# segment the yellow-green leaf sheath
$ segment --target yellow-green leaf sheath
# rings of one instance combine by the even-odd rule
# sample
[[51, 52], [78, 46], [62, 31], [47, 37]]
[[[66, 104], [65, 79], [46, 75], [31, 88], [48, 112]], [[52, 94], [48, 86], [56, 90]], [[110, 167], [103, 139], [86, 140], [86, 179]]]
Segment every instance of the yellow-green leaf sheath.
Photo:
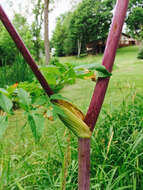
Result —
[[62, 110], [64, 112], [64, 116], [63, 114], [59, 114], [59, 117], [61, 120], [65, 125], [66, 126], [78, 137], [81, 138], [90, 138], [92, 133], [89, 128], [84, 122], [81, 118], [82, 117], [83, 119], [83, 115], [81, 111], [79, 110], [74, 106], [71, 106], [73, 105], [67, 102], [65, 104], [63, 100], [61, 105], [61, 103], [56, 103], [56, 105], [60, 105], [59, 106]]

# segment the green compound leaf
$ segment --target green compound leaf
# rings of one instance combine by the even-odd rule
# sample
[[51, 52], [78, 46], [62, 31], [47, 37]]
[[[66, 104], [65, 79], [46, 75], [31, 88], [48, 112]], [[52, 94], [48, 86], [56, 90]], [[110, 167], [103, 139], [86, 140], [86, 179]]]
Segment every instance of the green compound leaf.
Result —
[[33, 135], [35, 139], [35, 142], [38, 143], [43, 133], [45, 120], [43, 116], [39, 114], [36, 114], [32, 113], [34, 114], [29, 114], [28, 117], [28, 123], [31, 129]]

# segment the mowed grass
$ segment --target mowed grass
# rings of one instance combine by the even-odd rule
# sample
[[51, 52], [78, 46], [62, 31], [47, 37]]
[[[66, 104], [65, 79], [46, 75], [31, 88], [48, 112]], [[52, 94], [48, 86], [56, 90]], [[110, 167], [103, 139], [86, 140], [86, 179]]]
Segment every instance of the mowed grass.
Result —
[[[141, 96], [143, 92], [143, 62], [138, 60], [137, 59], [138, 47], [129, 47], [118, 49], [113, 73], [106, 96], [100, 116], [93, 135], [91, 141], [91, 190], [119, 190], [123, 189], [138, 190], [143, 189], [143, 168], [142, 164], [143, 160], [142, 156], [143, 144], [142, 142], [143, 138], [143, 97]], [[29, 127], [24, 125], [26, 121], [22, 111], [17, 109], [15, 116], [10, 117], [9, 126], [4, 136], [0, 141], [0, 190], [65, 190], [77, 190], [77, 139], [65, 129], [64, 125], [58, 120], [54, 122], [46, 121], [44, 134], [39, 144], [35, 144]], [[68, 98], [82, 109], [85, 114], [86, 112], [94, 89], [95, 83], [88, 80], [77, 80], [76, 84], [70, 86], [66, 86], [61, 92], [62, 95]], [[85, 64], [102, 61], [102, 55], [90, 56], [82, 58], [71, 57], [59, 58], [63, 62], [69, 62], [72, 64]]]
[[[130, 99], [131, 92], [136, 91], [142, 93], [143, 91], [143, 61], [137, 59], [137, 55], [139, 50], [139, 47], [135, 46], [130, 47], [122, 48], [118, 49], [116, 57], [113, 71], [111, 79], [109, 85], [104, 104], [105, 107], [107, 104], [107, 107], [112, 104], [114, 106], [118, 106], [125, 97], [127, 101], [129, 97]], [[66, 87], [62, 92], [65, 96], [69, 98], [74, 100], [75, 103], [82, 107], [83, 108], [85, 112], [91, 98], [95, 83], [88, 80], [89, 81], [78, 80], [76, 84], [71, 86]], [[65, 58], [61, 58], [61, 61], [65, 62], [69, 62], [79, 64], [86, 64], [95, 63], [93, 62], [101, 63], [102, 61], [102, 55], [97, 55], [99, 56], [90, 56], [83, 58], [69, 57]], [[79, 99], [80, 96], [80, 101]]]

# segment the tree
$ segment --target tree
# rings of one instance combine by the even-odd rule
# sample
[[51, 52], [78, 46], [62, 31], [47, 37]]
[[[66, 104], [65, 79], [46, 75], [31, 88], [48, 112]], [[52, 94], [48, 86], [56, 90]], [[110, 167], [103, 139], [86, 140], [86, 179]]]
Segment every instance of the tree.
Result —
[[[3, 61], [6, 61], [7, 64], [11, 64], [15, 61], [17, 56], [19, 56], [19, 53], [15, 45], [10, 36], [2, 24], [0, 22], [0, 53], [0, 63], [2, 64]], [[29, 49], [33, 56], [34, 53], [33, 51], [33, 47], [32, 36], [30, 31], [30, 27], [27, 23], [27, 19], [19, 14], [15, 14], [13, 20], [13, 22], [17, 30], [20, 34], [21, 35], [24, 42]]]
[[[127, 28], [130, 35], [135, 38], [141, 42], [143, 41], [143, 1], [141, 0], [130, 0], [130, 2], [128, 12], [128, 16], [126, 20]], [[138, 58], [143, 59], [143, 48], [141, 47], [140, 46], [140, 51], [138, 55]], [[140, 44], [141, 46], [141, 43]]]
[[8, 33], [5, 29], [3, 25], [2, 24], [1, 22], [0, 25], [0, 64], [1, 66], [3, 62], [5, 62], [9, 64], [12, 64], [15, 59], [15, 57], [17, 54], [18, 53], [15, 45], [11, 39], [11, 38]]
[[44, 38], [45, 50], [45, 54], [46, 60], [45, 58], [46, 64], [49, 64], [50, 56], [50, 50], [49, 35], [49, 19], [48, 21], [49, 17], [48, 19], [49, 15], [49, 6], [50, 0], [44, 0]]
[[68, 28], [70, 16], [71, 13], [69, 12], [65, 14], [63, 14], [59, 17], [57, 19], [56, 25], [51, 41], [52, 46], [55, 48], [55, 54], [58, 56], [62, 56], [64, 55], [69, 53], [66, 53], [65, 44], [66, 39], [65, 41], [66, 38], [67, 40]]
[[129, 30], [129, 32], [131, 35], [132, 36], [137, 39], [140, 40], [142, 40], [143, 38], [143, 8], [139, 7], [135, 7], [137, 8], [134, 8], [128, 17], [126, 22]]
[[32, 24], [32, 29], [31, 31], [33, 36], [33, 40], [35, 53], [35, 57], [38, 62], [40, 59], [40, 51], [44, 50], [43, 49], [42, 47], [41, 32], [43, 21], [43, 13], [44, 9], [43, 6], [44, 8], [42, 1], [40, 0], [38, 0], [35, 5], [33, 10], [34, 16], [34, 20]]
[[76, 32], [77, 36], [78, 48], [77, 48], [79, 53], [80, 50], [79, 49], [82, 44], [82, 48], [85, 49], [87, 43], [95, 41], [102, 41], [106, 40], [109, 29], [110, 23], [111, 23], [112, 13], [111, 14], [112, 6], [111, 1], [104, 1], [96, 0], [96, 2], [95, 4], [95, 0], [83, 0], [79, 5], [76, 11], [72, 21], [71, 23], [73, 23], [70, 28], [74, 30], [74, 35]]
[[[95, 41], [97, 42], [101, 40], [104, 41], [107, 37], [107, 35], [111, 21], [112, 13], [111, 11], [113, 7], [113, 1], [109, 0], [103, 0], [105, 1], [97, 0], [83, 0], [72, 13], [66, 16], [65, 16], [64, 20], [67, 19], [69, 23], [66, 25], [69, 27], [65, 27], [65, 21], [61, 23], [63, 27], [62, 30], [64, 29], [65, 31], [65, 36], [66, 36], [63, 42], [64, 47], [63, 47], [65, 54], [76, 54], [80, 55], [80, 53], [86, 51], [86, 44], [90, 42]], [[58, 41], [60, 36], [62, 35], [58, 36], [57, 33], [59, 34], [60, 33], [55, 31], [54, 36], [55, 41]], [[59, 25], [58, 21], [57, 24]]]
[[[38, 3], [36, 5], [38, 9], [36, 11], [36, 21], [38, 17], [38, 15], [41, 15], [41, 20], [42, 18], [42, 14], [44, 11], [44, 38], [45, 54], [45, 63], [48, 64], [49, 64], [50, 56], [50, 50], [49, 35], [49, 11], [50, 11], [49, 8], [50, 3], [54, 3], [54, 0], [38, 0]], [[41, 29], [41, 28], [42, 27], [38, 28]]]
[[141, 0], [130, 0], [128, 10], [129, 12], [133, 11], [131, 10], [137, 7], [143, 7], [143, 1]]
[[60, 16], [57, 20], [57, 23], [56, 28], [53, 35], [54, 40], [54, 44], [55, 50], [56, 48], [55, 54], [59, 56], [63, 56], [64, 55], [63, 48], [63, 43], [65, 35], [64, 34], [65, 32], [63, 28], [62, 22], [60, 18]]
[[131, 0], [129, 4], [128, 13], [128, 18], [127, 16], [126, 22], [129, 34], [133, 37], [139, 40], [141, 40], [142, 37], [143, 39], [143, 33], [142, 35], [143, 30], [143, 26], [142, 28], [143, 22], [143, 1], [141, 0]]

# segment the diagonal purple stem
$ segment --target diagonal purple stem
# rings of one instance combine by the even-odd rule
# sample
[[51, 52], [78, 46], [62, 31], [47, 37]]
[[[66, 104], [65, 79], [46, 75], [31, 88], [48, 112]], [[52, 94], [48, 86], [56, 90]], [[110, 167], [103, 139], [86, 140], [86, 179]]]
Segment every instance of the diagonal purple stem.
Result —
[[17, 47], [23, 56], [26, 61], [29, 65], [37, 78], [39, 81], [41, 85], [49, 97], [50, 96], [54, 93], [53, 92], [48, 84], [46, 80], [40, 71], [38, 67], [30, 54], [30, 53], [23, 42], [21, 38], [14, 27], [6, 14], [3, 9], [1, 5], [0, 6], [0, 19], [3, 23], [5, 27], [11, 36]]
[[[122, 28], [127, 10], [129, 0], [117, 0], [115, 13], [113, 19], [110, 31], [108, 37], [104, 55], [102, 64], [106, 67], [109, 72], [111, 72], [115, 57], [116, 52], [122, 29]], [[109, 82], [109, 78], [104, 78], [106, 79], [99, 79], [97, 82], [91, 101], [88, 111], [85, 118], [85, 122], [89, 127], [92, 131], [93, 131], [101, 109]], [[79, 164], [78, 183], [78, 189], [81, 190], [89, 190], [90, 188], [90, 139], [79, 139], [79, 145], [78, 143], [79, 149], [79, 156], [78, 154], [79, 160]]]

